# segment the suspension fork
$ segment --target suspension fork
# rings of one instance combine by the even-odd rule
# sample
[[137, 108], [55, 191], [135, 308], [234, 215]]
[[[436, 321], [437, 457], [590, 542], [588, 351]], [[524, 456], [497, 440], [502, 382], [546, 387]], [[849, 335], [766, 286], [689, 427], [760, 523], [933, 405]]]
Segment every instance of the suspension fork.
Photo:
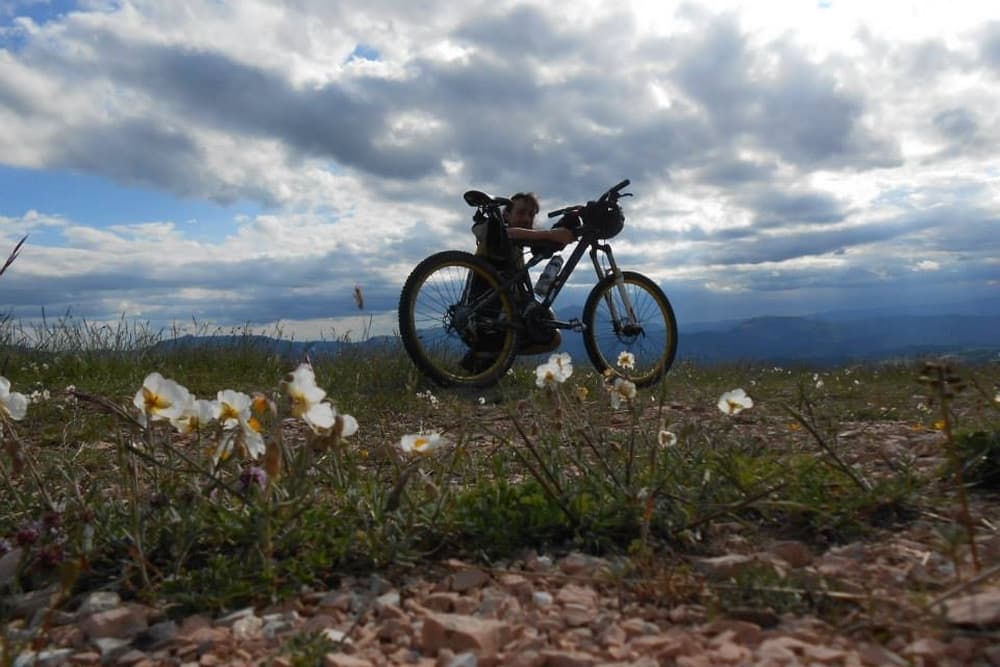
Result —
[[[638, 321], [629, 295], [625, 286], [624, 275], [615, 261], [610, 245], [594, 243], [591, 248], [590, 255], [599, 281], [608, 276], [614, 276], [614, 282], [625, 310], [624, 314], [620, 313], [618, 306], [611, 297], [611, 292], [606, 293], [603, 297], [611, 314], [616, 332], [620, 332], [625, 326], [637, 325]], [[602, 251], [607, 258], [610, 267], [604, 271], [597, 257], [598, 251]]]

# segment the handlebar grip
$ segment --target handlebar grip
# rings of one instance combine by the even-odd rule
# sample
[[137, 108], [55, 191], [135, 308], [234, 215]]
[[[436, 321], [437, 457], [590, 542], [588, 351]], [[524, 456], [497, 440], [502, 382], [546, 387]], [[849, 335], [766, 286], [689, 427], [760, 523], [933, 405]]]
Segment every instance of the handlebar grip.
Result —
[[625, 179], [610, 189], [611, 192], [616, 192], [626, 187], [630, 184], [630, 179]]

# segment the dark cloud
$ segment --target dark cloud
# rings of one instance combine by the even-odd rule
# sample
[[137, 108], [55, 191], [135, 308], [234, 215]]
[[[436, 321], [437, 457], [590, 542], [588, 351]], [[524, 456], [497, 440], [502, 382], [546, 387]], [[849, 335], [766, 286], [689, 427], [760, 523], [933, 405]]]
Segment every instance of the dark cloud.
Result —
[[980, 56], [983, 63], [992, 68], [998, 73], [1000, 73], [1000, 21], [991, 21], [983, 27], [980, 48]]
[[751, 140], [777, 153], [783, 160], [803, 168], [827, 167], [861, 169], [899, 165], [898, 149], [888, 141], [872, 134], [861, 123], [866, 101], [861, 92], [845, 90], [823, 66], [809, 62], [796, 47], [785, 43], [773, 43], [761, 52], [751, 52], [734, 16], [722, 15], [709, 22], [692, 41], [674, 47], [678, 59], [675, 79], [711, 119], [720, 141], [732, 142], [742, 138]]
[[754, 226], [764, 228], [778, 227], [805, 223], [812, 224], [837, 223], [844, 220], [846, 213], [841, 204], [835, 197], [822, 193], [789, 194], [778, 190], [770, 190], [754, 196], [748, 202], [749, 208], [755, 212]]
[[936, 129], [947, 138], [956, 141], [965, 141], [971, 139], [977, 132], [979, 125], [973, 112], [963, 108], [955, 108], [938, 113], [933, 117], [932, 122]]
[[720, 156], [711, 164], [698, 171], [697, 176], [699, 182], [724, 187], [738, 186], [768, 180], [776, 174], [776, 165], [769, 163], [765, 163], [736, 159], [731, 159], [726, 156]]

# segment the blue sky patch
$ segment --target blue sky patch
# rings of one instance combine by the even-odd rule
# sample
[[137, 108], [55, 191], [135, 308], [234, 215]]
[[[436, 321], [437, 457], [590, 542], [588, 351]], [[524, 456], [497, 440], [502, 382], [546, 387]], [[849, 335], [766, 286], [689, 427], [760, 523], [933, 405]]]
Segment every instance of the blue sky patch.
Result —
[[57, 215], [78, 223], [101, 228], [113, 225], [149, 222], [173, 222], [189, 238], [206, 241], [219, 241], [236, 229], [235, 218], [240, 215], [253, 216], [260, 212], [260, 206], [243, 202], [225, 207], [211, 202], [180, 199], [165, 193], [137, 187], [123, 186], [98, 176], [61, 170], [33, 170], [0, 165], [0, 216], [20, 217], [30, 210], [49, 215]]

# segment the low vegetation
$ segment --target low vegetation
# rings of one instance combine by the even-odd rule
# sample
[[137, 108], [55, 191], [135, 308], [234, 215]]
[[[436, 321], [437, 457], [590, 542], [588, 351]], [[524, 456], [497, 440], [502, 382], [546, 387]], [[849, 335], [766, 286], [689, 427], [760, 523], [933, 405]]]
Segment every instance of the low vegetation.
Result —
[[[451, 556], [490, 565], [522, 554], [585, 551], [617, 564], [604, 574], [632, 595], [667, 603], [696, 599], [714, 609], [754, 608], [831, 616], [860, 605], [852, 594], [765, 566], [718, 578], [691, 564], [731, 552], [734, 532], [747, 547], [794, 540], [816, 553], [919, 521], [930, 521], [943, 536], [937, 548], [955, 564], [952, 584], [974, 577], [984, 566], [976, 541], [988, 529], [1000, 467], [1000, 365], [966, 367], [903, 361], [820, 370], [751, 364], [701, 367], [680, 362], [657, 388], [636, 392], [627, 380], [629, 359], [621, 358], [618, 378], [603, 378], [568, 356], [517, 366], [498, 387], [481, 391], [449, 391], [426, 385], [397, 347], [309, 360], [284, 358], [259, 345], [247, 329], [243, 344], [185, 349], [157, 346], [160, 335], [132, 323], [96, 325], [65, 318], [28, 329], [8, 320], [0, 330], [0, 375], [10, 381], [0, 407], [3, 449], [0, 465], [0, 621], [9, 621], [19, 596], [54, 586], [53, 606], [72, 605], [82, 592], [112, 588], [124, 597], [166, 604], [177, 614], [273, 601], [310, 587], [329, 587], [347, 574], [377, 571], [390, 578]], [[927, 442], [939, 456], [909, 448]]]

